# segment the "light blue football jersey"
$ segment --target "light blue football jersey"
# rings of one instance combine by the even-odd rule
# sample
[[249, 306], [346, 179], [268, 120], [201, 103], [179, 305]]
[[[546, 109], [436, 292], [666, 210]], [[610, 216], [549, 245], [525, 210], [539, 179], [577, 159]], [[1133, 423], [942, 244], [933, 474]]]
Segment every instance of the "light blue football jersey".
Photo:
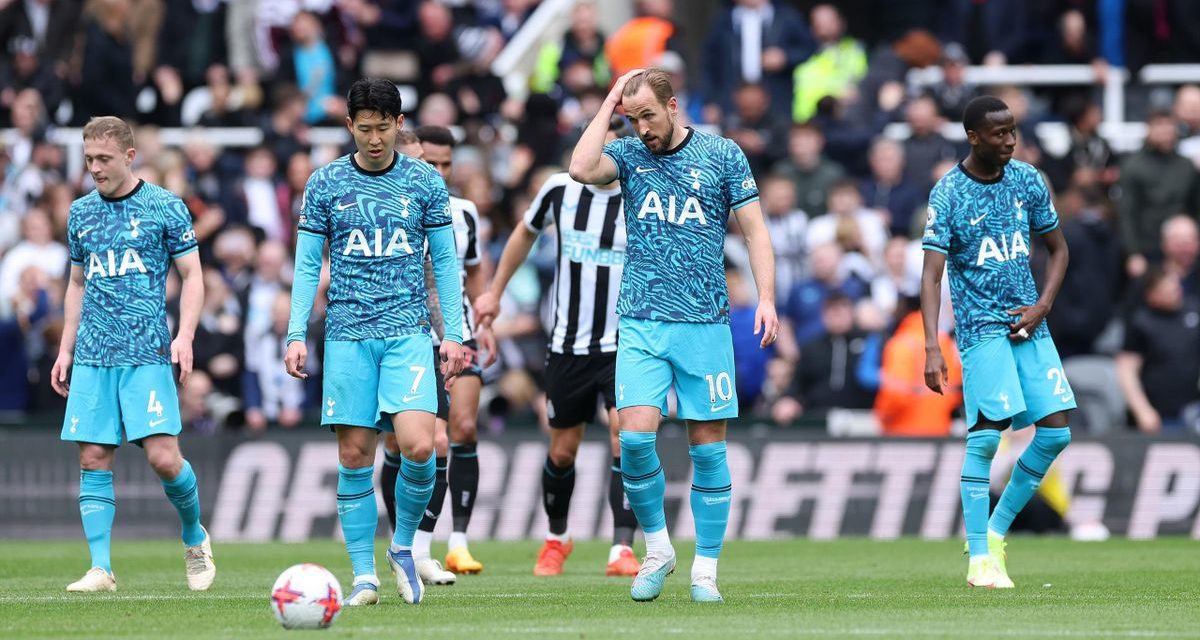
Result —
[[606, 145], [603, 153], [617, 165], [623, 195], [627, 237], [627, 250], [617, 307], [618, 315], [652, 320], [703, 323], [729, 323], [729, 302], [724, 270], [724, 244], [729, 212], [758, 200], [758, 190], [744, 153], [732, 140], [690, 129], [683, 143], [662, 156], [652, 153], [638, 137], [621, 138]]
[[430, 327], [423, 264], [427, 230], [452, 224], [447, 190], [441, 175], [429, 164], [398, 153], [392, 165], [380, 171], [369, 171], [358, 166], [348, 154], [315, 171], [307, 183], [298, 226], [299, 232], [325, 236], [330, 246], [331, 276], [326, 317], [326, 340], [362, 340], [394, 337], [416, 333], [428, 333]]
[[[1046, 185], [1037, 169], [1027, 163], [1011, 160], [997, 180], [984, 181], [968, 174], [960, 164], [940, 179], [931, 192], [922, 244], [924, 249], [947, 254], [951, 300], [955, 314], [957, 343], [960, 353], [989, 338], [1008, 335], [1016, 316], [1008, 316], [1007, 310], [1035, 304], [1039, 296], [1030, 269], [1030, 234], [1044, 235], [1058, 228], [1059, 222]], [[1031, 338], [1050, 337], [1044, 321]]]
[[71, 263], [83, 269], [85, 280], [80, 321], [74, 355], [74, 364], [106, 367], [169, 364], [171, 339], [167, 324], [165, 284], [171, 261], [198, 249], [190, 213], [183, 201], [171, 192], [158, 186], [140, 181], [133, 191], [121, 198], [107, 198], [94, 191], [72, 202], [68, 219], [68, 245]]

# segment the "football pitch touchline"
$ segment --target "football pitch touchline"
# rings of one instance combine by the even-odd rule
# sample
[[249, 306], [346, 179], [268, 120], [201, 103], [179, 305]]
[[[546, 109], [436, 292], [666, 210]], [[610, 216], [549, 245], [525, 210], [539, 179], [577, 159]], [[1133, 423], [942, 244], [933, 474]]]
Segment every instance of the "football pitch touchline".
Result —
[[[1051, 630], [1010, 629], [1006, 630], [989, 630], [984, 635], [988, 637], [1015, 637], [1114, 638], [1192, 638], [1196, 636], [1178, 632], [1167, 632], [1151, 630]], [[912, 629], [907, 627], [885, 628], [802, 628], [757, 627], [743, 630], [757, 637], [771, 636], [798, 637], [905, 637], [912, 633]], [[595, 632], [594, 627], [551, 625], [544, 626], [532, 625], [493, 627], [493, 631], [512, 634], [579, 634], [583, 636]], [[962, 629], [935, 630], [926, 628], [921, 630], [922, 637], [937, 637], [962, 638]], [[396, 631], [394, 626], [357, 626], [356, 632], [372, 633], [377, 632], [381, 634]], [[666, 628], [656, 627], [654, 633], [672, 635], [694, 633], [694, 629], [675, 627]]]

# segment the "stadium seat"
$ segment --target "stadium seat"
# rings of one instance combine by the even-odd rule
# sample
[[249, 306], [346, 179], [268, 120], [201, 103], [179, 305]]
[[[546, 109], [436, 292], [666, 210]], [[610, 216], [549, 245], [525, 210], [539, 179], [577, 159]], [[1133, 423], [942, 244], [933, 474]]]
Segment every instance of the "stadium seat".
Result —
[[1119, 385], [1113, 359], [1107, 356], [1089, 355], [1067, 358], [1063, 364], [1066, 375], [1075, 394], [1078, 409], [1072, 417], [1072, 426], [1093, 435], [1106, 433], [1126, 424], [1126, 402]]

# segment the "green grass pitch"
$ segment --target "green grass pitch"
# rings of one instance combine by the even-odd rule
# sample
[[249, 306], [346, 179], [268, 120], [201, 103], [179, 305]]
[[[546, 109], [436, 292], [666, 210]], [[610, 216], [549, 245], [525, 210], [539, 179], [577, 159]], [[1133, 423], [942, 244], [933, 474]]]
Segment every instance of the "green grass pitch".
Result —
[[637, 604], [628, 598], [628, 580], [602, 576], [607, 544], [579, 543], [562, 577], [536, 579], [531, 573], [538, 543], [474, 543], [471, 550], [487, 567], [481, 576], [461, 576], [457, 586], [430, 588], [421, 606], [403, 605], [382, 560], [383, 539], [377, 543], [384, 586], [380, 606], [345, 610], [332, 629], [318, 632], [283, 631], [269, 610], [268, 591], [279, 571], [301, 561], [321, 563], [348, 581], [349, 566], [341, 545], [330, 540], [298, 544], [216, 544], [219, 575], [211, 592], [192, 594], [185, 588], [181, 545], [172, 542], [119, 540], [114, 542], [114, 564], [120, 587], [116, 594], [67, 594], [63, 587], [86, 570], [86, 544], [80, 541], [0, 541], [0, 638], [265, 638], [320, 634], [324, 637], [500, 640], [511, 638], [732, 639], [747, 638], [1197, 638], [1200, 634], [1200, 542], [1178, 538], [1141, 542], [1074, 543], [1064, 539], [1016, 537], [1010, 543], [1010, 572], [1018, 586], [1014, 591], [972, 590], [966, 586], [961, 542], [840, 540], [832, 542], [793, 540], [727, 543], [719, 571], [725, 605], [696, 605], [688, 599], [691, 541], [676, 541], [680, 565], [658, 602]]

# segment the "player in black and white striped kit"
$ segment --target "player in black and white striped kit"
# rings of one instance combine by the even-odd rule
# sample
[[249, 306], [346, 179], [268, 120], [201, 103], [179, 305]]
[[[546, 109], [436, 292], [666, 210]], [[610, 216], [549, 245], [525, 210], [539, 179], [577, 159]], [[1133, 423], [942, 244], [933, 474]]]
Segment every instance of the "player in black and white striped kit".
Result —
[[[437, 379], [438, 401], [435, 440], [436, 469], [434, 491], [414, 538], [413, 555], [418, 572], [425, 584], [454, 584], [457, 573], [479, 573], [484, 566], [472, 557], [467, 546], [466, 531], [478, 491], [477, 420], [481, 384], [480, 349], [487, 355], [486, 368], [495, 360], [496, 348], [490, 329], [477, 329], [472, 321], [471, 301], [486, 289], [486, 276], [481, 249], [479, 214], [470, 200], [451, 196], [449, 200], [463, 288], [464, 369], [446, 393], [442, 377]], [[414, 137], [404, 136], [400, 143], [414, 139], [416, 143], [398, 144], [399, 151], [424, 160], [439, 170], [445, 180], [449, 180], [452, 168], [453, 134], [444, 127], [425, 126], [417, 129]], [[445, 567], [432, 558], [430, 551], [432, 534], [442, 510], [448, 488], [451, 495], [453, 525]], [[398, 467], [388, 463], [394, 451], [385, 436], [385, 462], [381, 478], [384, 496], [392, 495], [388, 486], [394, 486]], [[436, 350], [444, 329], [435, 296], [431, 293], [431, 334]], [[427, 260], [426, 280], [432, 276]], [[393, 506], [385, 499], [391, 515]]]
[[[543, 502], [550, 528], [534, 569], [534, 575], [558, 575], [573, 546], [567, 527], [569, 505], [575, 481], [574, 465], [586, 422], [595, 420], [598, 401], [601, 397], [608, 412], [613, 459], [609, 496], [614, 522], [614, 535], [606, 572], [609, 576], [635, 576], [640, 566], [631, 546], [637, 522], [626, 501], [621, 480], [615, 390], [617, 323], [615, 310], [625, 256], [626, 236], [620, 184], [589, 186], [575, 182], [565, 172], [549, 176], [525, 214], [523, 228], [515, 229], [507, 242], [489, 290], [474, 301], [479, 326], [489, 326], [499, 311], [499, 299], [513, 274], [527, 257], [539, 234], [552, 228], [558, 245], [558, 260], [551, 292], [554, 323], [550, 333], [545, 380], [548, 416], [551, 429], [549, 453], [543, 469]], [[615, 116], [610, 123], [608, 141], [627, 134], [625, 119]]]

